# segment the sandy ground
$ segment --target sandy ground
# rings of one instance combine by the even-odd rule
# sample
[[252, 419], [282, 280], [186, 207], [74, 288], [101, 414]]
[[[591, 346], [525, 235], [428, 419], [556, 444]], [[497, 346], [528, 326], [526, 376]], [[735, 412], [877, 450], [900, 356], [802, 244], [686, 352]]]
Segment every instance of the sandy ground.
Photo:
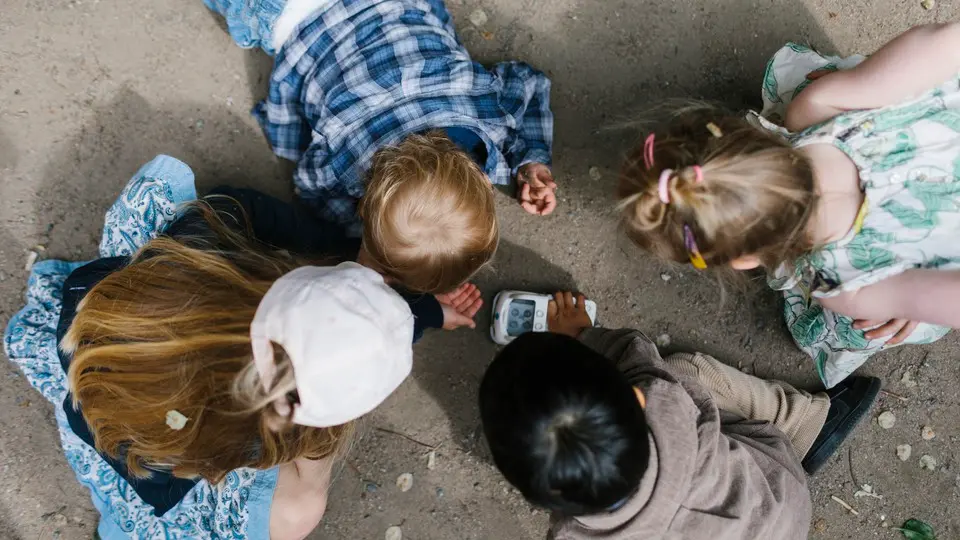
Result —
[[[619, 160], [637, 133], [617, 127], [655, 100], [678, 96], [715, 98], [736, 106], [756, 104], [764, 60], [786, 40], [809, 42], [825, 51], [866, 52], [914, 24], [958, 18], [960, 5], [946, 0], [925, 11], [918, 0], [676, 0], [450, 0], [462, 37], [477, 58], [486, 61], [511, 58], [529, 61], [552, 75], [556, 127], [555, 168], [563, 199], [557, 213], [546, 220], [527, 216], [505, 195], [499, 200], [505, 238], [496, 265], [479, 279], [489, 297], [503, 287], [543, 289], [576, 286], [596, 299], [607, 326], [635, 326], [653, 335], [670, 334], [675, 348], [703, 350], [762, 375], [813, 385], [810, 363], [794, 348], [780, 320], [777, 296], [763, 290], [722, 300], [719, 288], [710, 279], [661, 265], [637, 253], [616, 235], [611, 196]], [[38, 244], [46, 246], [45, 258], [88, 259], [94, 257], [104, 210], [137, 167], [160, 152], [180, 157], [195, 169], [201, 189], [222, 182], [254, 186], [279, 195], [289, 194], [289, 172], [272, 154], [247, 110], [263, 94], [271, 63], [263, 54], [238, 49], [199, 0], [3, 0], [0, 15], [0, 324], [21, 306], [27, 250]], [[482, 330], [429, 335], [418, 348], [414, 375], [367, 421], [367, 432], [334, 485], [327, 517], [311, 539], [377, 539], [392, 525], [401, 525], [407, 539], [532, 539], [544, 536], [549, 517], [525, 504], [494, 471], [481, 441], [475, 400], [478, 381], [496, 350]], [[811, 481], [815, 510], [813, 539], [896, 538], [893, 528], [912, 516], [930, 521], [944, 539], [960, 538], [960, 518], [948, 510], [960, 502], [958, 338], [953, 335], [932, 346], [897, 350], [878, 357], [864, 368], [906, 399], [885, 398], [875, 412], [892, 410], [899, 421], [887, 432], [874, 422], [864, 425], [823, 472]], [[0, 538], [90, 538], [98, 516], [62, 458], [51, 407], [9, 363], [0, 370]], [[394, 481], [404, 471], [415, 475], [413, 489], [401, 494]], [[906, 463], [896, 459], [895, 446], [912, 443], [914, 456]], [[859, 484], [871, 484], [882, 499], [854, 497]], [[940, 465], [932, 472], [918, 467], [919, 455], [933, 455]], [[469, 23], [469, 15], [479, 8], [489, 17], [481, 29]], [[855, 517], [830, 499], [835, 494], [860, 510]], [[922, 425], [933, 425], [938, 437], [928, 442], [919, 437]], [[427, 470], [426, 452], [436, 445], [436, 469]], [[900, 381], [909, 370], [919, 384], [908, 389]]]

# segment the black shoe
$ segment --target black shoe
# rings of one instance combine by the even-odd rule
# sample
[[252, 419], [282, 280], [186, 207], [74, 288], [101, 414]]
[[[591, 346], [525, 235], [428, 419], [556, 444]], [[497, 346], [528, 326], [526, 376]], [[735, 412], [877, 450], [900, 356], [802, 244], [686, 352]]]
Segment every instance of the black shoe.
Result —
[[819, 435], [802, 461], [803, 470], [812, 475], [816, 473], [836, 451], [871, 408], [881, 388], [881, 380], [875, 377], [850, 377], [826, 392], [830, 398], [830, 407], [826, 421]]

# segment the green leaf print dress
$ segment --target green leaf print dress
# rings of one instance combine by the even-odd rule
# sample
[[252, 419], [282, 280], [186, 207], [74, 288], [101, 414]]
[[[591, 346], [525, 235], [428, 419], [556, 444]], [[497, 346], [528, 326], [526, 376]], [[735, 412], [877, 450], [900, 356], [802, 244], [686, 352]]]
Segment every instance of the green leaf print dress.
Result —
[[[797, 345], [813, 358], [818, 373], [828, 389], [846, 378], [873, 354], [884, 349], [887, 338], [868, 341], [862, 331], [853, 329], [851, 318], [825, 310], [817, 300], [858, 289], [914, 268], [937, 268], [960, 271], [960, 77], [955, 77], [914, 100], [879, 109], [851, 111], [798, 133], [790, 133], [777, 125], [790, 101], [810, 82], [812, 74], [851, 68], [864, 59], [860, 56], [847, 58], [825, 57], [807, 47], [789, 43], [769, 61], [763, 86], [764, 111], [750, 114], [751, 120], [786, 137], [796, 147], [817, 144], [831, 144], [847, 154], [857, 166], [865, 200], [852, 230], [843, 238], [778, 269], [770, 275], [769, 285], [785, 294], [785, 321]], [[944, 336], [950, 329], [921, 323], [905, 343], [930, 343]]]

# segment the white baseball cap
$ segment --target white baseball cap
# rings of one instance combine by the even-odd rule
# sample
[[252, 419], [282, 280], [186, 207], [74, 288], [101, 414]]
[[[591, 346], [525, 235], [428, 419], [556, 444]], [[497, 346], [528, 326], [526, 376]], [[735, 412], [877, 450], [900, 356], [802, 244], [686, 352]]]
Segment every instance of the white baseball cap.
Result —
[[376, 408], [401, 384], [411, 371], [414, 319], [408, 304], [389, 286], [377, 272], [353, 262], [346, 262], [334, 267], [302, 267], [288, 273], [274, 283], [260, 302], [250, 329], [254, 361], [265, 389], [270, 389], [276, 370], [272, 343], [281, 345], [292, 363], [299, 399], [292, 416], [293, 423], [315, 427], [336, 426], [358, 418]]

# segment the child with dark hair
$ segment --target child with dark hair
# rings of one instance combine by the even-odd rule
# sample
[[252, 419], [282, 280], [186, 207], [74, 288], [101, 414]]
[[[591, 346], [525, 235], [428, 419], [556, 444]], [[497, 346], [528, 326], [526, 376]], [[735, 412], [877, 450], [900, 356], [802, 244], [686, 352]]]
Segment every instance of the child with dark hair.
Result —
[[880, 379], [854, 376], [827, 392], [813, 395], [783, 383], [754, 378], [703, 354], [675, 354], [662, 360], [655, 345], [639, 331], [592, 328], [581, 295], [575, 303], [571, 293], [557, 293], [549, 314], [550, 333], [530, 333], [520, 336], [502, 351], [487, 370], [480, 388], [480, 409], [485, 433], [498, 469], [532, 503], [557, 513], [553, 534], [557, 540], [589, 538], [666, 538], [734, 540], [758, 538], [807, 539], [812, 509], [804, 472], [813, 473], [823, 465], [869, 410], [879, 391]]

